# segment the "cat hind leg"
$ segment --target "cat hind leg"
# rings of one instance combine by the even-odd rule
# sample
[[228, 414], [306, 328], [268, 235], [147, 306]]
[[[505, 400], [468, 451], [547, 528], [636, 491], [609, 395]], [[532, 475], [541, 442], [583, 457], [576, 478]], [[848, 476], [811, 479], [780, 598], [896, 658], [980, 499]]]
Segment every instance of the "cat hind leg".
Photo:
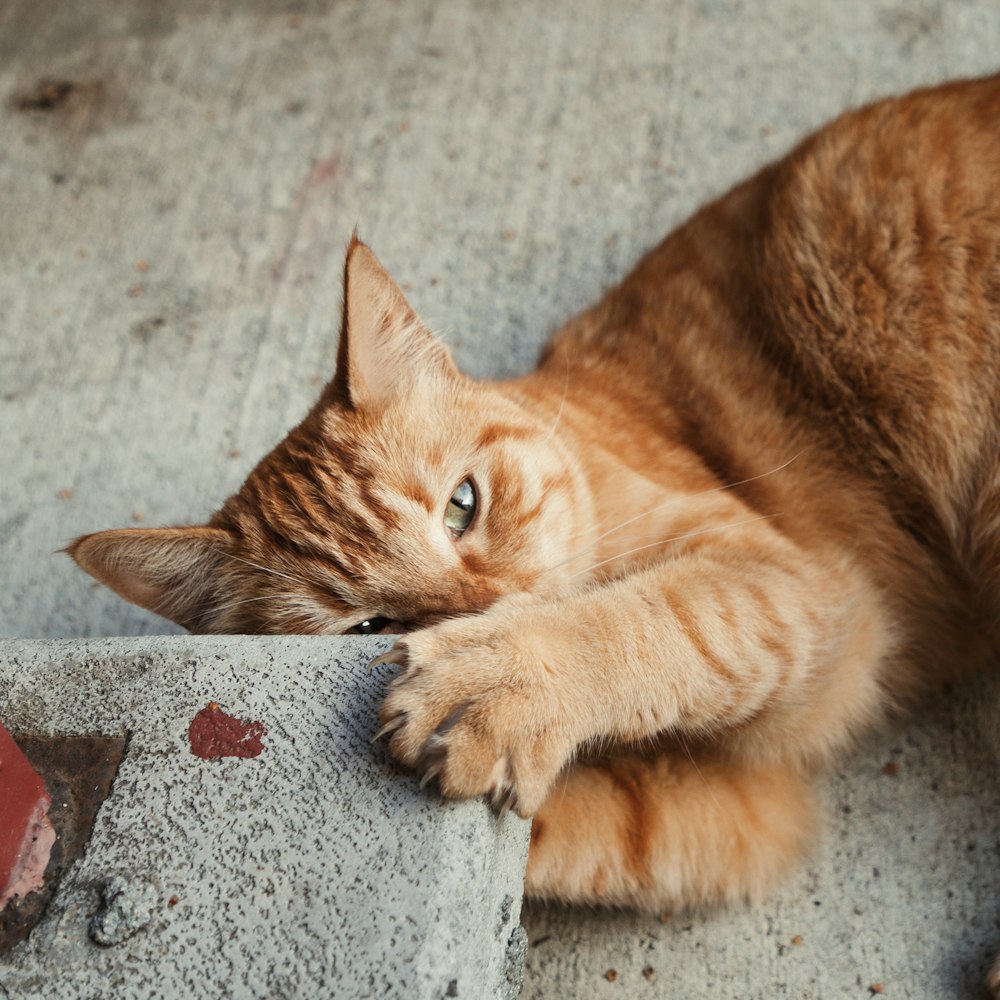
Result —
[[738, 764], [717, 760], [693, 761], [677, 753], [652, 758], [624, 757], [574, 765], [559, 781], [533, 820], [525, 887], [527, 896], [573, 902], [662, 910], [759, 898], [776, 878], [792, 867], [808, 848], [817, 822], [812, 790], [801, 775], [788, 767]]

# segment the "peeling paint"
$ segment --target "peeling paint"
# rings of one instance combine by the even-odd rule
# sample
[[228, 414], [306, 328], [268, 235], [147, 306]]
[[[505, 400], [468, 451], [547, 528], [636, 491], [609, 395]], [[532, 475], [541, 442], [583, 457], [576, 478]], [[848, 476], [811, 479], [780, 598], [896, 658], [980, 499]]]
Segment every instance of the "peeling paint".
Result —
[[0, 912], [13, 899], [19, 899], [43, 887], [44, 877], [56, 835], [48, 816], [51, 800], [43, 781], [4, 727], [0, 723]]

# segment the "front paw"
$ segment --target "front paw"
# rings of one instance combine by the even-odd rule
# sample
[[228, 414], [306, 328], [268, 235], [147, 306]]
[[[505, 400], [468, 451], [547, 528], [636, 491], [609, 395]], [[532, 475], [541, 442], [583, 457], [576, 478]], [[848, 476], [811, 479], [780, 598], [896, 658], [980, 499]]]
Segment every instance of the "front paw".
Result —
[[376, 662], [399, 664], [401, 672], [390, 685], [380, 713], [380, 736], [388, 736], [391, 753], [421, 774], [421, 786], [436, 778], [443, 794], [461, 799], [486, 794], [499, 814], [511, 809], [526, 818], [540, 807], [558, 773], [573, 753], [575, 742], [559, 711], [558, 676], [523, 609], [514, 614], [506, 613], [456, 619], [407, 636]]

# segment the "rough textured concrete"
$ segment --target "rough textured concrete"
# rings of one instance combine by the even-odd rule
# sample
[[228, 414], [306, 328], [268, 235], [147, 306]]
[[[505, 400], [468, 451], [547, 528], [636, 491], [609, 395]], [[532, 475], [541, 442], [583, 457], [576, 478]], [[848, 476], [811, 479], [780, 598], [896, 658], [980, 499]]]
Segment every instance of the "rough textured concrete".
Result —
[[[1000, 945], [1000, 677], [982, 678], [953, 693], [937, 707], [866, 742], [824, 784], [828, 830], [809, 861], [759, 907], [739, 912], [673, 915], [663, 924], [654, 916], [607, 912], [584, 912], [527, 905], [523, 919], [531, 937], [523, 998], [537, 1000], [561, 997], [742, 1000], [870, 998], [873, 984], [881, 984], [887, 997], [926, 1000], [977, 1000], [989, 964]], [[614, 983], [605, 978], [609, 968], [617, 972]], [[642, 972], [653, 969], [651, 981]]]
[[[0, 7], [0, 411], [0, 634], [27, 636], [132, 634], [164, 631], [163, 623], [98, 589], [52, 552], [80, 532], [131, 523], [157, 524], [205, 517], [306, 408], [332, 365], [343, 247], [355, 222], [472, 374], [502, 374], [524, 370], [551, 327], [590, 301], [684, 215], [847, 105], [924, 83], [997, 69], [1000, 7], [995, 0], [845, 0], [821, 4], [808, 0], [480, 0], [248, 0], [236, 5], [208, 2], [7, 0]], [[678, 997], [779, 995], [785, 969], [800, 968], [832, 985], [785, 989], [791, 995], [866, 996], [865, 977], [898, 972], [910, 983], [949, 966], [965, 984], [968, 959], [981, 962], [994, 913], [996, 855], [953, 848], [994, 807], [995, 770], [971, 773], [984, 759], [952, 731], [970, 727], [960, 713], [928, 744], [918, 723], [865, 747], [829, 786], [832, 827], [812, 866], [754, 915], [715, 916], [687, 932], [634, 917], [531, 912], [532, 950], [526, 995], [555, 998], [611, 993]], [[44, 77], [79, 84], [49, 111], [23, 107]], [[893, 785], [880, 769], [893, 745], [906, 748], [906, 768]], [[632, 979], [648, 945], [660, 966], [653, 984]], [[779, 934], [805, 939], [778, 956]], [[623, 973], [614, 985], [601, 978], [611, 965]], [[821, 907], [811, 911], [813, 886], [822, 887]], [[855, 961], [860, 985], [843, 986]]]
[[[109, 798], [101, 808], [85, 856], [69, 871], [41, 922], [26, 941], [0, 960], [0, 995], [18, 998], [220, 997], [509, 997], [516, 994], [519, 914], [528, 824], [510, 815], [498, 823], [483, 803], [443, 804], [370, 744], [386, 667], [369, 674], [364, 665], [386, 642], [360, 639], [173, 638], [0, 643], [0, 715], [15, 732], [128, 734], [128, 744]], [[267, 732], [264, 751], [255, 759], [202, 760], [192, 754], [186, 730], [195, 714], [212, 700], [239, 717], [262, 721]]]

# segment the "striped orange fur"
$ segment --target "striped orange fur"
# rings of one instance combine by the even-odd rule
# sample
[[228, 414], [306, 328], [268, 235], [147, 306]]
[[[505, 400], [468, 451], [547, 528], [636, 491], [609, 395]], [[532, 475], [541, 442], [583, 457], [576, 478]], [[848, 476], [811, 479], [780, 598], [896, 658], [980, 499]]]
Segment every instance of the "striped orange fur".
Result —
[[[392, 752], [457, 798], [484, 795], [535, 819], [527, 892], [560, 899], [663, 907], [757, 895], [806, 848], [815, 823], [810, 779], [857, 734], [928, 687], [994, 656], [1000, 627], [1000, 76], [925, 90], [847, 113], [680, 226], [611, 293], [556, 334], [535, 373], [506, 383], [475, 382], [461, 375], [368, 249], [355, 238], [347, 253], [344, 310], [336, 375], [306, 419], [267, 457], [205, 527], [100, 532], [77, 540], [69, 551], [83, 567], [119, 593], [198, 632], [339, 632], [363, 622], [407, 632], [388, 659], [401, 667], [381, 710]], [[476, 514], [462, 534], [444, 527], [449, 499], [466, 479], [475, 485]]]

